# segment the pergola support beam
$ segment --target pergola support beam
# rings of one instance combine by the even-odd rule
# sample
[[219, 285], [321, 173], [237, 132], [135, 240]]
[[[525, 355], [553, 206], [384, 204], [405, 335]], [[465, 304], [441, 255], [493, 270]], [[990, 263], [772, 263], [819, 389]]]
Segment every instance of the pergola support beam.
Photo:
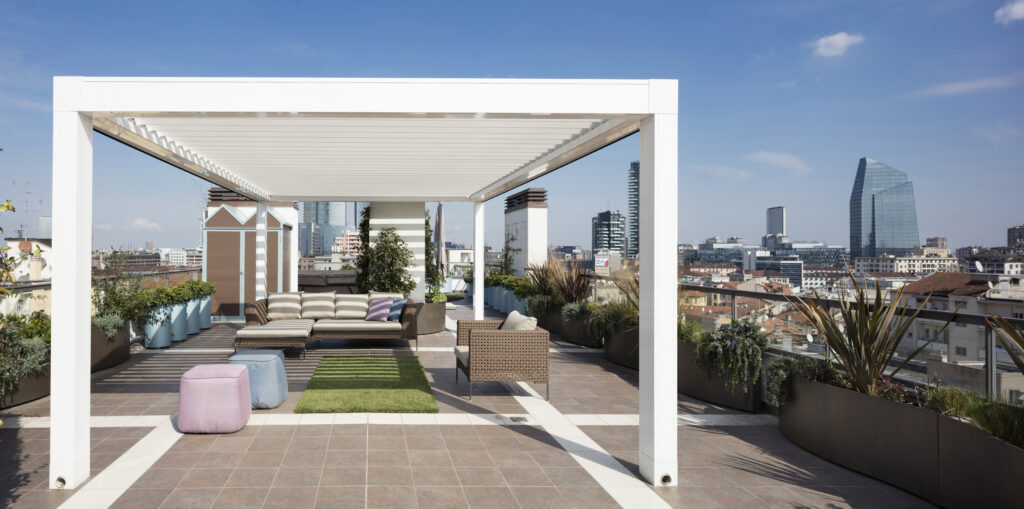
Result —
[[484, 316], [484, 277], [485, 267], [484, 244], [484, 201], [476, 201], [474, 204], [473, 226], [474, 224], [473, 265], [473, 306], [474, 320], [482, 320]]
[[[49, 488], [72, 489], [82, 484], [90, 476], [90, 357], [92, 193], [93, 160], [92, 121], [91, 115], [70, 111], [54, 111], [53, 116], [53, 184], [52, 188], [53, 222], [51, 262], [54, 268], [52, 278], [51, 316], [53, 316], [50, 367], [51, 375]], [[64, 91], [55, 83], [55, 98]]]

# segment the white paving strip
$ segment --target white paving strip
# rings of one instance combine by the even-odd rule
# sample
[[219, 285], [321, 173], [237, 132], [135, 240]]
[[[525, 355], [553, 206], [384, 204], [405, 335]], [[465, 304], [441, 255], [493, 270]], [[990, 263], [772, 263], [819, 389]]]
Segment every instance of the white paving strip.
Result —
[[156, 427], [107, 467], [91, 479], [58, 508], [63, 509], [90, 509], [110, 506], [170, 449], [182, 435], [173, 426], [169, 416], [157, 416], [162, 420]]
[[626, 469], [621, 463], [581, 430], [578, 426], [543, 398], [526, 383], [507, 383], [513, 390], [516, 400], [534, 417], [541, 427], [555, 439], [616, 501], [621, 507], [652, 508], [671, 508], [669, 504], [652, 490], [647, 483], [639, 479]]
[[[153, 355], [160, 354], [231, 354], [236, 351], [232, 348], [173, 348], [171, 349], [151, 349], [141, 350], [133, 353]], [[589, 354], [602, 354], [604, 349], [594, 349], [578, 347], [550, 347], [549, 352], [554, 353]], [[390, 347], [382, 350], [399, 351], [410, 351], [452, 353], [453, 347]], [[306, 351], [309, 353], [317, 353], [316, 349]]]

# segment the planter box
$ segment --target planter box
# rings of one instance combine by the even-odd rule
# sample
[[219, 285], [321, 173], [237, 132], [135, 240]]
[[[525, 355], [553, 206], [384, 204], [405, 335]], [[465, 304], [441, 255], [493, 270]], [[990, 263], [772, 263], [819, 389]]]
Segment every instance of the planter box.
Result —
[[760, 389], [760, 383], [756, 382], [747, 389], [751, 392], [746, 394], [738, 387], [729, 390], [727, 378], [716, 374], [709, 374], [701, 371], [694, 362], [696, 355], [696, 345], [686, 341], [679, 341], [677, 351], [677, 386], [678, 392], [715, 404], [748, 412], [757, 412], [761, 400]]
[[599, 348], [602, 346], [599, 341], [592, 338], [587, 331], [586, 325], [584, 320], [573, 319], [567, 320], [563, 318], [560, 325], [561, 329], [560, 337], [565, 340], [572, 343], [590, 348]]
[[128, 360], [130, 356], [130, 345], [126, 326], [121, 329], [113, 339], [108, 339], [102, 329], [96, 327], [92, 327], [91, 332], [91, 371], [94, 372], [112, 367], [122, 363]]
[[604, 347], [604, 357], [611, 362], [636, 370], [639, 368], [639, 327], [630, 327], [628, 328], [622, 328], [608, 338]]
[[538, 325], [549, 332], [562, 338], [563, 333], [561, 329], [562, 321], [560, 311], [548, 311], [545, 315], [538, 317]]
[[416, 315], [417, 322], [416, 326], [418, 334], [431, 334], [440, 332], [445, 329], [446, 303], [423, 303], [417, 304], [418, 308]]
[[796, 444], [825, 459], [899, 487], [941, 506], [949, 508], [1008, 507], [1018, 506], [1024, 493], [1020, 475], [1024, 468], [1024, 450], [990, 435], [970, 425], [932, 411], [861, 394], [825, 384], [793, 379], [789, 399], [780, 412], [779, 425], [783, 434]]
[[50, 366], [48, 365], [39, 373], [26, 377], [21, 380], [13, 393], [6, 396], [0, 403], [0, 409], [22, 404], [50, 395]]

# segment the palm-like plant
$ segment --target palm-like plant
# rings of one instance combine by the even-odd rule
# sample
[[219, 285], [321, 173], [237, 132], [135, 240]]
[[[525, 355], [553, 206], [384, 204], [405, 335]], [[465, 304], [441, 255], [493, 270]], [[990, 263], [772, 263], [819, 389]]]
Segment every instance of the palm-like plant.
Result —
[[[855, 291], [853, 300], [842, 299], [839, 304], [840, 314], [846, 330], [841, 330], [839, 321], [815, 290], [813, 299], [797, 298], [795, 306], [818, 332], [847, 374], [854, 389], [860, 393], [875, 394], [874, 385], [886, 372], [902, 339], [910, 329], [913, 322], [930, 300], [931, 295], [917, 308], [901, 307], [904, 289], [900, 288], [888, 302], [883, 296], [880, 285], [876, 283], [874, 299], [870, 300], [869, 295], [850, 272]], [[911, 352], [888, 376], [895, 375], [932, 342], [934, 338]], [[942, 333], [953, 319], [949, 319], [934, 337]]]
[[[585, 300], [589, 295], [592, 281], [583, 271], [581, 262], [573, 262], [568, 269], [564, 269], [559, 272], [555, 283], [558, 291], [567, 303], [579, 302]], [[556, 263], [561, 266], [561, 261]]]
[[1024, 333], [1011, 324], [1006, 318], [999, 316], [990, 316], [985, 319], [991, 328], [997, 332], [997, 337], [1016, 365], [1018, 369], [1024, 372]]
[[557, 282], [562, 279], [562, 275], [565, 271], [564, 265], [561, 261], [553, 259], [548, 259], [542, 264], [530, 264], [527, 268], [527, 273], [533, 286], [537, 289], [537, 294], [551, 296], [560, 295]]
[[639, 305], [640, 301], [639, 292], [639, 277], [636, 272], [628, 269], [624, 269], [617, 272], [613, 277], [613, 282], [621, 293], [624, 300], [633, 311], [635, 315], [639, 316]]

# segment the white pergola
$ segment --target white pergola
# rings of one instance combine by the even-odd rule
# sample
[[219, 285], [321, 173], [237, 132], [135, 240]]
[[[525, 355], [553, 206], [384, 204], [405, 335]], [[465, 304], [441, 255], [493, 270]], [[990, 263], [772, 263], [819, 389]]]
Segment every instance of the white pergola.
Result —
[[99, 132], [190, 173], [258, 201], [256, 296], [266, 295], [266, 213], [268, 201], [470, 201], [474, 203], [474, 309], [477, 318], [483, 318], [484, 202], [634, 133], [640, 133], [640, 421], [639, 466], [642, 475], [655, 486], [677, 484], [676, 312], [677, 162], [678, 91], [674, 80], [374, 79], [54, 77], [53, 116], [53, 236], [50, 488], [81, 486], [90, 474], [90, 328], [93, 132]]

